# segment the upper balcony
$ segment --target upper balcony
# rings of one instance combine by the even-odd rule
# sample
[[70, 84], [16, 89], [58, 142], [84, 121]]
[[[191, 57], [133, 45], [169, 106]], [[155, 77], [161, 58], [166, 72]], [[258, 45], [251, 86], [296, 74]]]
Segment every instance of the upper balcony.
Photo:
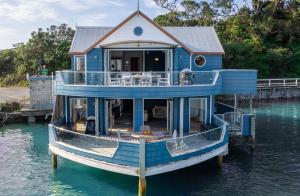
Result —
[[218, 77], [218, 71], [184, 72], [98, 72], [92, 71], [88, 72], [80, 71], [70, 71], [66, 70], [64, 71], [60, 71], [55, 74], [63, 78], [62, 79], [64, 85], [83, 86], [91, 86], [122, 87], [156, 87], [186, 85], [192, 86], [205, 85], [213, 85]]
[[101, 97], [122, 98], [153, 98], [158, 97], [162, 98], [175, 97], [183, 97], [204, 96], [217, 94], [221, 94], [223, 89], [225, 93], [251, 93], [256, 91], [256, 71], [252, 70], [222, 70], [206, 71], [180, 72], [176, 71], [168, 72], [120, 72], [72, 71], [66, 70], [56, 72], [56, 90], [58, 95], [81, 96]]

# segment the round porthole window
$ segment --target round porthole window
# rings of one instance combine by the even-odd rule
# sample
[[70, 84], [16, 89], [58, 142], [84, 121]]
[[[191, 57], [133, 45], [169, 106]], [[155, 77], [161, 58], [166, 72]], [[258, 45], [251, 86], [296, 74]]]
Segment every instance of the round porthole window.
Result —
[[203, 66], [206, 64], [206, 60], [204, 56], [200, 55], [196, 56], [194, 61], [196, 66], [202, 67]]
[[143, 30], [140, 26], [136, 26], [138, 27], [135, 27], [133, 31], [136, 36], [141, 36], [143, 32]]

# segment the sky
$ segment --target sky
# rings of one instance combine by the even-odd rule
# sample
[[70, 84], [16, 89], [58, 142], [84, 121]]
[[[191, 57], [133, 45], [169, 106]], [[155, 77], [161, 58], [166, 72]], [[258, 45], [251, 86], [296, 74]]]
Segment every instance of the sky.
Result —
[[[3, 49], [11, 48], [13, 43], [26, 42], [30, 37], [31, 32], [40, 28], [44, 29], [52, 25], [58, 25], [65, 23], [74, 28], [76, 26], [115, 26], [118, 24], [133, 12], [137, 10], [137, 0], [0, 0], [0, 50]], [[167, 11], [157, 7], [155, 3], [151, 0], [140, 0], [140, 10], [144, 12], [148, 17], [153, 18], [158, 15], [166, 12]]]

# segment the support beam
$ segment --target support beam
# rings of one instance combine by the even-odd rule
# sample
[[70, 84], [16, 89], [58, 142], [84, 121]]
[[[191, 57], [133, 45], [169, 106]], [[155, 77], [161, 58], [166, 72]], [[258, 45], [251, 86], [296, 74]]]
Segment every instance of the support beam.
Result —
[[222, 168], [223, 164], [223, 155], [218, 155], [217, 158], [217, 166], [221, 168]]
[[99, 119], [100, 121], [99, 116], [99, 99], [97, 98], [95, 98], [95, 135], [99, 136], [100, 129], [99, 124]]
[[250, 114], [253, 114], [253, 96], [251, 92], [250, 94], [250, 99], [249, 97], [250, 105], [249, 103], [250, 107]]
[[184, 115], [184, 98], [180, 98], [180, 112], [179, 110], [180, 116], [179, 131], [179, 137], [183, 137], [183, 131]]
[[53, 153], [52, 154], [52, 164], [53, 168], [57, 168], [57, 155]]
[[214, 96], [210, 95], [210, 100], [209, 101], [210, 105], [209, 112], [210, 110], [209, 123], [212, 124], [212, 120], [213, 110], [213, 97]]
[[139, 156], [140, 159], [139, 164], [139, 177], [138, 194], [140, 196], [145, 196], [146, 194], [146, 186], [145, 169], [145, 139], [143, 138], [140, 139]]

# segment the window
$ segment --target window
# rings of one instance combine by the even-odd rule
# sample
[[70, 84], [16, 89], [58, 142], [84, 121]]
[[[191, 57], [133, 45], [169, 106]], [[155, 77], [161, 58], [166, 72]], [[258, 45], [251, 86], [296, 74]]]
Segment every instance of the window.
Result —
[[205, 65], [206, 64], [206, 60], [204, 56], [200, 55], [196, 56], [196, 57], [194, 61], [196, 66], [201, 67]]
[[76, 71], [85, 71], [85, 57], [83, 56], [76, 56], [75, 60], [76, 64], [76, 68], [75, 66]]

